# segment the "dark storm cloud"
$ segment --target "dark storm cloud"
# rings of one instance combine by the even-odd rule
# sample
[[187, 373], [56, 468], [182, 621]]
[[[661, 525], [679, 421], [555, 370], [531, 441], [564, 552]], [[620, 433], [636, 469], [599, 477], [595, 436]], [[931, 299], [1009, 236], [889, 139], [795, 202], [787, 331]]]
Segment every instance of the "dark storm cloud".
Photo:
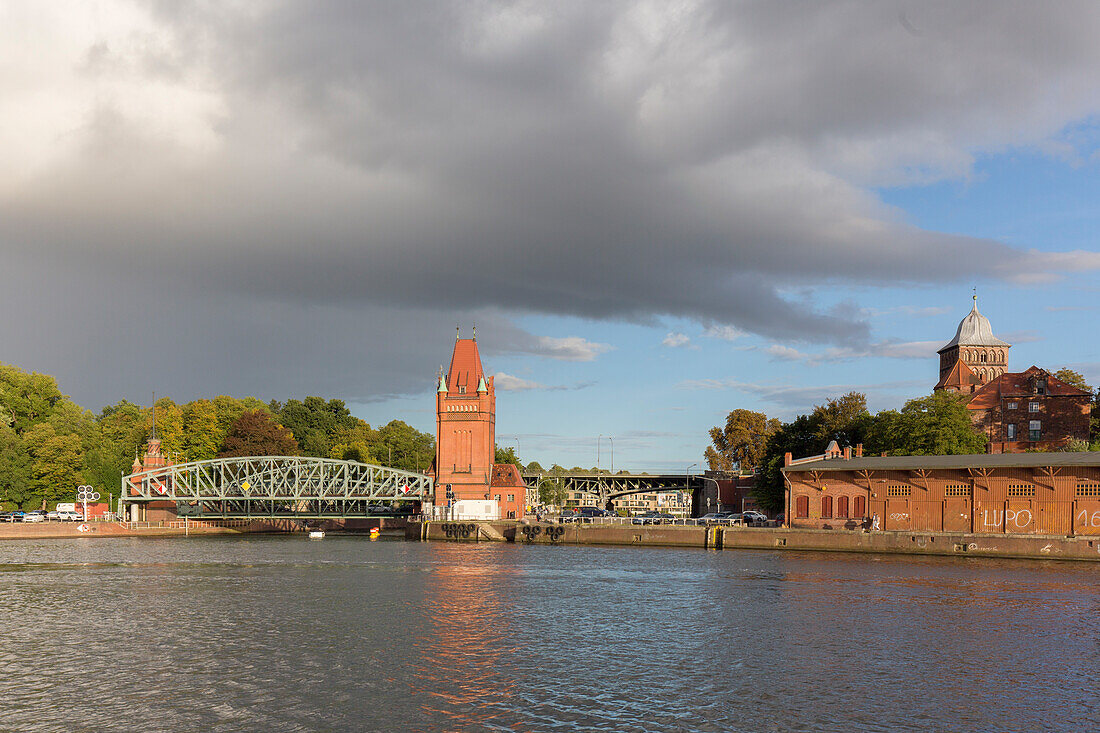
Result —
[[[100, 308], [100, 341], [133, 354], [127, 323], [153, 300], [172, 329], [157, 331], [148, 357], [184, 381], [216, 378], [228, 391], [263, 382], [278, 397], [308, 368], [321, 392], [348, 381], [348, 368], [325, 365], [316, 352], [366, 366], [347, 395], [359, 399], [414, 389], [414, 372], [439, 360], [438, 348], [417, 345], [460, 318], [497, 326], [497, 350], [583, 359], [603, 345], [571, 346], [517, 329], [498, 314], [508, 311], [652, 322], [668, 315], [786, 340], [864, 347], [870, 336], [863, 318], [780, 296], [781, 289], [825, 282], [897, 283], [1041, 276], [1098, 265], [1095, 253], [1044, 253], [919, 229], [879, 202], [867, 187], [965, 175], [977, 151], [1050, 141], [1065, 125], [1100, 110], [1098, 15], [1093, 5], [1009, 3], [769, 3], [327, 3], [252, 5], [158, 3], [128, 31], [90, 38], [64, 58], [88, 96], [49, 157], [0, 191], [0, 248], [26, 271], [8, 271], [9, 282], [24, 283], [31, 270], [90, 283], [113, 281], [89, 300], [66, 291], [53, 295], [52, 335], [69, 341]], [[46, 337], [9, 326], [8, 343], [23, 345]], [[377, 347], [399, 343], [402, 353], [386, 361]], [[206, 351], [199, 366], [173, 357]], [[239, 363], [242, 343], [255, 355]]]

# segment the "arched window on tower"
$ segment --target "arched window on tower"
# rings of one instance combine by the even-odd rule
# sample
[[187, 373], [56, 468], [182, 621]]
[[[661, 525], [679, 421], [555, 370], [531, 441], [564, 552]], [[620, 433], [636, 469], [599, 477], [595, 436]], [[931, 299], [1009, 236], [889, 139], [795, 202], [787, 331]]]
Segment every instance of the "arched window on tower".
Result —
[[983, 351], [980, 355], [980, 362], [982, 363], [986, 363], [987, 359], [987, 353]]

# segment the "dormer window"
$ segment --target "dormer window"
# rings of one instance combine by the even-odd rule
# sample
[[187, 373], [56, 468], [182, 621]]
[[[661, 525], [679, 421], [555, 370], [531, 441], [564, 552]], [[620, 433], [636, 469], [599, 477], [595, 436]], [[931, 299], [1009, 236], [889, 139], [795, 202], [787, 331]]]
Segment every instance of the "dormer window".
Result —
[[459, 390], [459, 394], [466, 394], [466, 386], [464, 385], [460, 385], [458, 389]]
[[1045, 379], [1041, 380], [1037, 380], [1035, 383], [1035, 393], [1040, 395], [1045, 394], [1046, 386], [1046, 380]]

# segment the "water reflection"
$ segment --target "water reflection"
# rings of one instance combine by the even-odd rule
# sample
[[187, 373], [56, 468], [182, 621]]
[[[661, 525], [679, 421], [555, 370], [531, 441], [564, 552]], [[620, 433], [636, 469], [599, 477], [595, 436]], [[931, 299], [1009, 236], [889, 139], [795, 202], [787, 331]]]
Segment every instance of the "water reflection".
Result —
[[1100, 575], [1092, 565], [940, 558], [896, 558], [831, 554], [379, 542], [336, 537], [320, 542], [254, 537], [146, 541], [133, 539], [0, 543], [0, 688], [4, 693], [4, 730], [340, 731], [349, 730], [694, 731], [1095, 730], [1100, 724], [1092, 692], [1100, 681]]
[[490, 726], [499, 720], [501, 727], [507, 727], [509, 719], [507, 711], [514, 708], [515, 680], [507, 675], [508, 658], [517, 652], [505, 608], [509, 590], [515, 583], [518, 572], [498, 546], [468, 546], [433, 544], [428, 547], [428, 557], [434, 568], [426, 588], [423, 633], [415, 639], [415, 675], [410, 684], [429, 719], [445, 719], [462, 729], [472, 729], [479, 725]]

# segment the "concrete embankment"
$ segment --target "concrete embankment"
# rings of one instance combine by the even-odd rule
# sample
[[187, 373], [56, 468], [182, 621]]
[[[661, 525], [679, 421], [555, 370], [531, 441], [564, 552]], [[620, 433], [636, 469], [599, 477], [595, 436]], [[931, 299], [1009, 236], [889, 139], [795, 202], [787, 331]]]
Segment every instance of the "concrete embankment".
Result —
[[1100, 537], [1066, 536], [843, 531], [767, 528], [608, 524], [526, 524], [514, 522], [465, 522], [410, 523], [406, 530], [406, 538], [413, 539], [469, 542], [480, 541], [500, 541], [540, 544], [620, 545], [799, 551], [812, 551], [1077, 560], [1100, 561]]
[[[176, 520], [161, 522], [120, 522], [92, 521], [85, 523], [51, 522], [33, 523], [0, 523], [0, 539], [49, 539], [87, 537], [186, 536], [248, 534], [271, 534], [305, 532], [307, 527], [300, 521], [285, 519], [251, 519], [247, 520], [198, 520], [192, 521]], [[407, 519], [340, 519], [312, 520], [308, 527], [332, 533], [367, 533], [374, 528], [385, 530], [404, 530]]]

